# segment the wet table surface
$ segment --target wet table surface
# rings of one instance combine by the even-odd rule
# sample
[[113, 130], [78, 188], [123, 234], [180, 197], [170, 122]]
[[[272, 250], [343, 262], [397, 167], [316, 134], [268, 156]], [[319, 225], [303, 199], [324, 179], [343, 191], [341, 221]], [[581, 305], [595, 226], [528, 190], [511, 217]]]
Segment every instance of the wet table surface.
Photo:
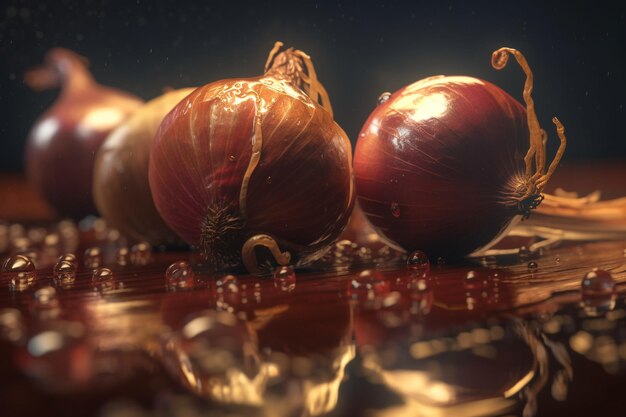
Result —
[[[9, 221], [0, 229], [0, 251], [7, 257], [9, 235], [23, 236], [36, 251], [21, 250], [35, 260], [37, 275], [3, 275], [0, 290], [0, 398], [3, 416], [81, 415], [120, 416], [249, 416], [357, 416], [622, 415], [626, 402], [626, 241], [577, 243], [563, 242], [534, 252], [449, 264], [435, 261], [407, 265], [406, 256], [379, 244], [370, 247], [343, 241], [314, 266], [273, 277], [229, 276], [204, 271], [197, 256], [185, 251], [146, 251], [107, 228], [103, 221], [91, 218], [78, 224], [50, 222], [43, 208], [22, 228]], [[77, 274], [55, 275], [52, 266], [61, 252], [77, 252]], [[84, 256], [87, 246], [100, 248], [100, 256]], [[193, 269], [178, 268], [169, 266], [178, 261], [187, 261]], [[3, 185], [20, 186], [19, 178], [4, 179]], [[581, 175], [578, 168], [562, 181]], [[605, 173], [606, 185], [616, 175]], [[118, 249], [130, 246], [129, 254]]]

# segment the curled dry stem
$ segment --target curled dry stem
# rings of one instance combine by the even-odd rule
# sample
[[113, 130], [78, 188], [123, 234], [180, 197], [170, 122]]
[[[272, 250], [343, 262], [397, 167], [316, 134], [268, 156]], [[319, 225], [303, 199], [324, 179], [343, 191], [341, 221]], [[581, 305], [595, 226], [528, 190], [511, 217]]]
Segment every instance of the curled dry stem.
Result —
[[281, 42], [276, 42], [269, 54], [265, 66], [265, 74], [278, 75], [286, 79], [299, 88], [312, 99], [315, 103], [320, 104], [332, 117], [333, 111], [327, 91], [318, 79], [311, 57], [302, 51], [289, 48], [282, 52], [278, 53], [284, 44]]
[[242, 247], [241, 255], [244, 265], [249, 272], [255, 274], [262, 274], [263, 272], [259, 266], [259, 263], [255, 251], [256, 247], [261, 246], [268, 248], [278, 265], [288, 265], [291, 259], [291, 254], [288, 252], [282, 252], [277, 243], [270, 235], [260, 234], [251, 237], [246, 241]]
[[537, 207], [540, 202], [540, 195], [556, 168], [565, 150], [566, 144], [566, 139], [563, 126], [557, 118], [553, 118], [560, 141], [560, 146], [547, 171], [545, 170], [547, 133], [541, 128], [536, 114], [534, 102], [532, 97], [533, 83], [533, 74], [527, 61], [521, 52], [515, 49], [504, 47], [493, 52], [491, 62], [493, 67], [499, 70], [504, 68], [508, 61], [509, 55], [513, 55], [526, 75], [526, 79], [523, 91], [523, 97], [526, 104], [527, 122], [530, 134], [530, 145], [524, 159], [525, 163], [525, 175], [527, 182], [527, 188], [519, 203], [520, 213], [527, 217], [531, 210]]

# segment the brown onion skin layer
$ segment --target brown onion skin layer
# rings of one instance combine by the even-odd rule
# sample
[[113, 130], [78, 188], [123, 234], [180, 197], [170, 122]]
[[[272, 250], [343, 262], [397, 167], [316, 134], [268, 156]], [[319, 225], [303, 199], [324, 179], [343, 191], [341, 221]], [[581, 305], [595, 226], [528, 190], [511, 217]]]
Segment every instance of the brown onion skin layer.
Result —
[[40, 193], [56, 210], [58, 214], [78, 219], [97, 212], [92, 199], [93, 168], [96, 153], [108, 134], [142, 104], [142, 100], [122, 91], [102, 86], [95, 82], [77, 54], [60, 48], [55, 48], [46, 55], [46, 62], [43, 68], [32, 72], [32, 79], [38, 75], [42, 77], [58, 77], [62, 86], [61, 94], [55, 103], [37, 120], [30, 133], [27, 141], [25, 166], [29, 180]]
[[525, 189], [524, 165], [523, 158], [528, 148], [528, 132], [525, 110], [522, 105], [498, 87], [488, 82], [468, 77], [433, 77], [402, 88], [373, 111], [363, 127], [355, 151], [354, 168], [358, 202], [368, 218], [382, 236], [408, 251], [419, 249], [434, 257], [440, 256], [454, 258], [466, 255], [490, 242], [508, 226], [517, 214], [517, 205]]
[[139, 241], [147, 241], [153, 245], [167, 244], [172, 245], [180, 244], [181, 240], [162, 220], [154, 205], [149, 186], [148, 173], [150, 150], [154, 136], [163, 118], [177, 103], [194, 90], [192, 87], [168, 92], [148, 102], [135, 111], [126, 121], [109, 135], [97, 154], [94, 173], [93, 195], [99, 212], [112, 225], [125, 235]]
[[[329, 245], [345, 227], [354, 201], [352, 189], [351, 150], [347, 136], [328, 113], [298, 89], [281, 80], [269, 76], [249, 79], [230, 79], [209, 84], [196, 90], [177, 105], [165, 118], [156, 135], [151, 154], [149, 176], [154, 201], [162, 219], [189, 244], [199, 246], [201, 242], [202, 225], [207, 215], [207, 208], [214, 206], [226, 207], [233, 214], [241, 218], [243, 226], [241, 238], [237, 245], [239, 251], [246, 239], [259, 234], [271, 235], [282, 249], [291, 251], [294, 262]], [[240, 192], [244, 175], [250, 163], [257, 105], [261, 107], [262, 148], [260, 161], [250, 177], [244, 214], [239, 206]]]

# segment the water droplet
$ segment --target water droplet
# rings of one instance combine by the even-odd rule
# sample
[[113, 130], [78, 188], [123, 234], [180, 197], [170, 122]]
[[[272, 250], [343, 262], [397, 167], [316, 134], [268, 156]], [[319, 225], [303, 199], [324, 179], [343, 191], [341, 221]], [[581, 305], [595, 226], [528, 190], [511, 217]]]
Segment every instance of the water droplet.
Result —
[[171, 264], [167, 269], [165, 275], [167, 288], [171, 291], [175, 291], [181, 289], [192, 289], [195, 285], [195, 274], [190, 264], [186, 261], [178, 261]]
[[266, 178], [266, 182], [268, 185], [272, 183], [272, 179], [271, 176], [269, 176]]
[[385, 296], [390, 292], [390, 288], [389, 284], [385, 279], [378, 271], [368, 269], [360, 272], [358, 276], [351, 280], [348, 292], [349, 297], [368, 307], [376, 308]]
[[530, 272], [534, 272], [538, 269], [538, 265], [537, 262], [533, 261], [532, 261], [528, 263], [527, 267]]
[[358, 248], [356, 252], [356, 256], [363, 262], [367, 262], [371, 260], [372, 258], [372, 249], [368, 247], [362, 246]]
[[115, 242], [119, 240], [121, 236], [121, 233], [116, 229], [110, 229], [107, 234], [107, 240], [110, 242]]
[[7, 340], [11, 342], [18, 342], [24, 337], [24, 327], [22, 313], [18, 310], [14, 308], [5, 308], [0, 310], [0, 339]]
[[74, 250], [78, 247], [79, 241], [79, 232], [76, 226], [72, 221], [66, 220], [59, 222], [57, 227], [63, 243], [63, 247], [67, 250]]
[[92, 280], [95, 281], [106, 281], [114, 278], [114, 275], [112, 271], [108, 268], [99, 268], [95, 270], [94, 269], [92, 276]]
[[146, 265], [150, 262], [152, 253], [151, 252], [152, 250], [151, 245], [147, 242], [139, 242], [131, 247], [131, 251], [130, 258], [133, 265], [143, 266]]
[[22, 250], [15, 253], [17, 255], [22, 255], [28, 258], [32, 261], [36, 268], [38, 267], [39, 255], [39, 253], [34, 249], [24, 249], [26, 250]]
[[67, 287], [71, 286], [74, 282], [76, 277], [77, 266], [75, 262], [70, 261], [66, 260], [59, 260], [56, 264], [53, 271], [54, 281], [56, 285], [63, 287]]
[[50, 286], [46, 286], [39, 289], [34, 293], [35, 305], [36, 308], [45, 309], [49, 309], [58, 307], [59, 302], [57, 297], [55, 288]]
[[483, 282], [476, 271], [471, 270], [469, 271], [468, 271], [465, 277], [463, 284], [466, 289], [472, 289], [483, 288]]
[[100, 238], [104, 236], [103, 232], [105, 232], [107, 228], [107, 223], [105, 219], [98, 217], [96, 217], [91, 224], [91, 229], [96, 232], [96, 233]]
[[446, 263], [446, 261], [444, 257], [440, 256], [437, 259], [437, 265], [445, 265]]
[[556, 257], [555, 259], [555, 263], [558, 264], [560, 264], [560, 260], [561, 261], [559, 257]]
[[240, 301], [240, 293], [237, 278], [233, 275], [228, 274], [220, 278], [216, 282], [216, 289], [217, 295], [216, 306], [218, 310], [223, 311], [234, 312], [234, 306], [238, 305]]
[[46, 235], [43, 241], [44, 246], [49, 247], [54, 247], [58, 246], [60, 242], [60, 238], [58, 234], [56, 233], [51, 233]]
[[46, 236], [47, 232], [45, 228], [39, 227], [35, 227], [37, 228], [32, 228], [28, 230], [27, 237], [33, 244], [38, 244], [42, 242]]
[[281, 266], [277, 267], [274, 273], [274, 283], [275, 287], [283, 291], [287, 292], [291, 292], [295, 289], [296, 285], [296, 274], [291, 266]]
[[102, 255], [101, 251], [99, 247], [91, 247], [85, 250], [84, 257], [84, 264], [86, 268], [91, 269], [95, 269], [100, 267], [102, 263]]
[[569, 378], [564, 370], [560, 370], [555, 374], [551, 388], [552, 397], [557, 401], [565, 401], [567, 398], [568, 386]]
[[524, 261], [528, 260], [531, 256], [532, 254], [530, 250], [525, 246], [521, 246], [518, 251], [518, 257], [520, 261]]
[[23, 255], [15, 255], [8, 258], [4, 263], [2, 267], [2, 272], [1, 274], [3, 281], [8, 281], [10, 288], [17, 291], [22, 291], [30, 287], [34, 284], [36, 277], [36, 271], [35, 266], [31, 260], [31, 259]]
[[399, 218], [401, 214], [401, 212], [399, 204], [396, 202], [392, 202], [390, 208], [391, 213], [395, 218]]
[[42, 357], [46, 355], [61, 351], [66, 346], [67, 340], [65, 336], [60, 332], [56, 330], [45, 330], [33, 336], [27, 343], [27, 348], [30, 354], [35, 357]]
[[355, 244], [350, 240], [344, 239], [336, 243], [333, 253], [333, 261], [336, 265], [340, 265], [347, 266], [351, 264], [354, 258], [354, 248]]
[[75, 254], [73, 253], [67, 253], [60, 255], [57, 259], [57, 263], [62, 262], [60, 261], [65, 261], [76, 264], [77, 263], [77, 259]]
[[582, 305], [587, 315], [592, 316], [599, 316], [604, 314], [609, 311], [613, 310], [615, 306], [615, 282], [609, 272], [596, 268], [586, 274], [582, 281]]
[[99, 268], [94, 270], [92, 276], [92, 283], [95, 289], [99, 291], [108, 291], [114, 289], [115, 285], [114, 273], [110, 269], [106, 268]]
[[421, 251], [417, 250], [411, 253], [408, 257], [406, 263], [408, 269], [424, 271], [429, 271], [430, 267], [429, 259], [425, 253]]
[[412, 280], [409, 285], [409, 289], [410, 289], [415, 292], [422, 292], [428, 290], [429, 288], [427, 280], [422, 278]]
[[19, 236], [20, 237], [15, 237], [11, 239], [11, 245], [14, 251], [24, 251], [28, 249], [31, 245], [31, 241], [27, 237]]
[[128, 248], [129, 247], [121, 247], [117, 249], [116, 254], [116, 261], [119, 266], [126, 266], [129, 264], [130, 260], [130, 252]]
[[391, 95], [391, 93], [389, 92], [384, 92], [378, 97], [377, 101], [377, 105], [381, 105], [388, 101]]
[[377, 255], [380, 260], [386, 260], [391, 259], [392, 255], [392, 251], [390, 247], [386, 245], [382, 246], [377, 252]]
[[18, 223], [14, 223], [10, 225], [8, 229], [9, 237], [12, 239], [16, 237], [25, 236], [25, 234], [26, 230], [25, 230], [24, 226]]
[[582, 281], [582, 287], [583, 295], [588, 296], [604, 296], [614, 294], [615, 288], [615, 282], [611, 274], [604, 270], [596, 268], [586, 274]]
[[237, 278], [233, 275], [228, 274], [222, 277], [217, 280], [216, 284], [219, 292], [225, 292], [238, 293], [239, 291], [238, 286], [238, 282]]
[[230, 161], [233, 162], [237, 159], [236, 158], [234, 155], [230, 155], [229, 158]]

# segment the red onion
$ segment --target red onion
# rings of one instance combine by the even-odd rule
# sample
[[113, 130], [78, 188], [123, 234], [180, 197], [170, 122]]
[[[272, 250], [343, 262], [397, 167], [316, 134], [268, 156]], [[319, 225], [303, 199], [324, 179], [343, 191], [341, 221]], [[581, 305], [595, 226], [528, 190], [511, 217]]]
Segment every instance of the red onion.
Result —
[[187, 95], [193, 91], [190, 87], [168, 92], [150, 101], [138, 109], [121, 125], [110, 134], [98, 152], [94, 169], [93, 195], [98, 210], [105, 219], [126, 235], [140, 241], [147, 241], [154, 245], [178, 243], [180, 239], [163, 221], [155, 208], [150, 191], [148, 179], [148, 168], [150, 149], [155, 134], [164, 116]]
[[[527, 109], [498, 87], [488, 82], [468, 77], [431, 77], [405, 87], [391, 95], [381, 96], [381, 103], [372, 113], [362, 129], [356, 148], [354, 164], [358, 201], [370, 221], [385, 238], [407, 250], [422, 249], [433, 259], [438, 256], [454, 257], [468, 254], [485, 245], [501, 234], [514, 220], [527, 215], [542, 201], [541, 193], [564, 152], [565, 138], [563, 125], [554, 117], [561, 146], [546, 172], [545, 133], [539, 126], [531, 94], [533, 83], [532, 73], [523, 55], [514, 49], [503, 48], [493, 53], [492, 64], [497, 70], [505, 67], [509, 54], [513, 54], [527, 75], [524, 94]], [[530, 136], [530, 149], [526, 141]]]
[[157, 209], [168, 225], [190, 244], [198, 247], [214, 268], [244, 264], [251, 273], [267, 272], [267, 261], [271, 259], [279, 264], [305, 264], [320, 256], [344, 228], [353, 205], [353, 190], [350, 143], [344, 131], [334, 122], [328, 96], [319, 82], [309, 57], [302, 52], [291, 49], [278, 53], [282, 43], [277, 43], [268, 58], [265, 75], [255, 78], [218, 81], [201, 87], [185, 98], [165, 117], [156, 135], [150, 157], [149, 176], [151, 190]]
[[101, 86], [95, 82], [86, 67], [85, 60], [74, 52], [60, 48], [54, 48], [46, 54], [44, 66], [29, 70], [25, 75], [25, 82], [33, 89], [42, 90], [61, 86], [61, 94], [57, 100], [36, 122], [29, 135], [26, 151], [26, 168], [29, 179], [35, 187], [60, 214], [77, 218], [96, 213], [91, 194], [93, 165], [96, 152], [107, 135], [142, 103], [139, 99], [125, 92]]

